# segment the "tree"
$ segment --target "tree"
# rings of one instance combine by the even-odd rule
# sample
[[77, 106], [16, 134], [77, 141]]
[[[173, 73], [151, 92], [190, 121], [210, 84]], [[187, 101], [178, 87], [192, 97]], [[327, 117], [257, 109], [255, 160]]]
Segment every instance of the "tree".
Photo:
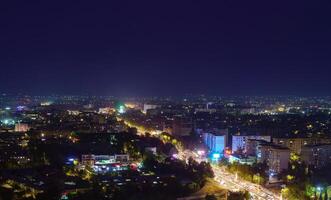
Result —
[[159, 164], [157, 160], [154, 155], [150, 154], [146, 154], [146, 156], [143, 162], [143, 166], [147, 169], [151, 170], [155, 170], [156, 166]]
[[124, 153], [128, 153], [129, 154], [131, 158], [136, 159], [137, 159], [141, 158], [141, 154], [138, 148], [134, 143], [130, 142], [124, 142], [123, 147]]
[[187, 188], [191, 191], [189, 192], [194, 192], [198, 191], [200, 187], [199, 186], [197, 183], [193, 182], [189, 184], [188, 183]]
[[63, 185], [61, 180], [56, 177], [50, 177], [46, 182], [47, 187], [45, 191], [38, 196], [37, 199], [44, 200], [56, 200], [60, 199], [62, 191], [63, 191]]
[[205, 200], [217, 200], [217, 197], [214, 195], [206, 195]]
[[248, 191], [246, 191], [244, 192], [230, 193], [229, 197], [228, 195], [228, 200], [248, 200], [250, 199], [250, 195]]
[[213, 178], [214, 177], [214, 173], [210, 164], [210, 163], [205, 162], [201, 162], [198, 166], [198, 171], [202, 173], [203, 175], [204, 176], [209, 178]]
[[247, 191], [246, 192], [245, 190], [244, 195], [245, 200], [249, 200], [251, 197], [250, 193]]
[[10, 200], [14, 199], [14, 192], [11, 190], [1, 187], [0, 190], [0, 200]]

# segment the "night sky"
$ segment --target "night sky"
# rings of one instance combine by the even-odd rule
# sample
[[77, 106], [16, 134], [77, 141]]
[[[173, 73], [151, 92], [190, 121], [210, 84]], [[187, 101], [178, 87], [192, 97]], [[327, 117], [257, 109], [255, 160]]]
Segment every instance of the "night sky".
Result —
[[14, 1], [2, 2], [0, 8], [0, 92], [36, 94], [92, 94], [129, 96], [140, 95], [182, 95], [188, 93], [218, 95], [331, 95], [331, 1], [280, 0], [274, 1], [266, 0], [260, 1], [248, 0], [188, 1], [141, 1], [137, 0], [127, 1], [68, 1]]

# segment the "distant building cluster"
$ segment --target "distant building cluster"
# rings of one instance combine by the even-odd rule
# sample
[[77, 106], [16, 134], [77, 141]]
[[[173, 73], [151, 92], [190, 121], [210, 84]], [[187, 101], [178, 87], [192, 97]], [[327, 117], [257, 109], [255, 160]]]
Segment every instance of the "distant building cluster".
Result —
[[[269, 97], [224, 97], [188, 96], [184, 98], [124, 98], [120, 100], [114, 97], [82, 96], [18, 96], [0, 95], [0, 168], [4, 175], [0, 177], [3, 185], [13, 188], [17, 186], [22, 190], [33, 191], [38, 195], [46, 191], [46, 183], [50, 176], [61, 178], [64, 200], [67, 194], [75, 194], [91, 190], [91, 183], [94, 181], [111, 193], [116, 190], [121, 190], [125, 185], [138, 184], [139, 188], [147, 184], [165, 189], [168, 183], [178, 183], [182, 187], [196, 188], [191, 177], [179, 177], [171, 166], [183, 166], [179, 174], [189, 174], [199, 170], [210, 175], [211, 170], [218, 170], [209, 166], [207, 162], [225, 164], [228, 168], [235, 167], [237, 172], [240, 167], [255, 174], [248, 177], [261, 179], [262, 175], [271, 180], [277, 177], [276, 183], [282, 186], [285, 179], [294, 179], [290, 176], [281, 177], [294, 170], [293, 160], [305, 168], [305, 173], [312, 174], [331, 166], [331, 98]], [[143, 159], [150, 169], [142, 165]], [[104, 194], [109, 199], [114, 194]], [[194, 169], [187, 173], [186, 169]], [[127, 173], [132, 169], [135, 173]], [[98, 180], [92, 179], [93, 175]], [[221, 183], [221, 178], [216, 177]]]
[[16, 124], [15, 125], [15, 132], [26, 132], [30, 130], [28, 129], [30, 129], [28, 124], [22, 123], [18, 123]]
[[[210, 152], [217, 152], [229, 158], [229, 162], [233, 163], [236, 162], [251, 165], [255, 163], [265, 163], [268, 165], [270, 174], [278, 174], [288, 169], [291, 154], [299, 155], [302, 161], [308, 165], [317, 168], [321, 168], [331, 163], [331, 141], [327, 139], [299, 138], [272, 138], [271, 136], [263, 135], [229, 135], [227, 130], [220, 130], [217, 132], [203, 132], [202, 134], [203, 140]], [[231, 155], [226, 155], [226, 150], [231, 147]], [[227, 141], [231, 140], [231, 146]]]

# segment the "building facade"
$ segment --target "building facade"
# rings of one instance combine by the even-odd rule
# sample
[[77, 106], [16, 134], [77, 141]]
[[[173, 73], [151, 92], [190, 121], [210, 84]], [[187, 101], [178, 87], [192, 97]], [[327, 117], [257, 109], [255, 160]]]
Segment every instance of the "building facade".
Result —
[[243, 153], [247, 151], [247, 146], [248, 140], [262, 140], [267, 142], [271, 142], [271, 136], [267, 136], [249, 135], [250, 136], [244, 135], [233, 135], [232, 138], [232, 152], [235, 153], [239, 152], [243, 152]]
[[301, 153], [302, 148], [306, 145], [310, 145], [325, 144], [331, 143], [330, 139], [314, 138], [273, 138], [273, 140], [272, 142], [276, 145], [289, 148], [291, 151], [292, 152], [297, 154], [300, 155]]
[[28, 129], [30, 129], [28, 124], [22, 123], [18, 123], [16, 124], [15, 125], [15, 132], [26, 132], [30, 130]]
[[203, 138], [204, 142], [210, 151], [223, 154], [226, 147], [228, 135], [228, 130], [226, 129], [222, 130], [216, 130], [209, 132], [207, 132], [203, 133]]
[[261, 145], [261, 158], [258, 160], [261, 162], [266, 162], [268, 166], [271, 173], [280, 173], [283, 171], [288, 169], [290, 157], [290, 149], [283, 147], [275, 145], [271, 145], [270, 144], [266, 145]]
[[309, 166], [316, 168], [321, 168], [331, 163], [331, 144], [322, 144], [318, 145], [308, 145], [303, 147], [301, 151], [301, 157], [302, 161], [306, 163]]

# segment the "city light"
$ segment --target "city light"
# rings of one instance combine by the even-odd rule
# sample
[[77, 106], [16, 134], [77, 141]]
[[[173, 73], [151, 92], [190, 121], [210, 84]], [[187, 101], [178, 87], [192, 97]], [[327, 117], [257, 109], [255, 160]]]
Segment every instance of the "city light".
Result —
[[0, 121], [5, 125], [15, 125], [15, 120], [11, 119], [4, 119]]
[[22, 111], [26, 109], [26, 106], [17, 106], [16, 109], [18, 111]]
[[120, 105], [118, 111], [121, 115], [122, 114], [125, 113], [125, 106], [124, 105]]
[[219, 160], [221, 156], [220, 153], [213, 153], [212, 155], [212, 159], [215, 160]]
[[201, 156], [205, 155], [205, 151], [201, 150], [198, 150], [197, 153], [200, 157]]
[[87, 2], [57, 1], [55, 7], [53, 1], [9, 3], [2, 6], [1, 18], [5, 20], [1, 27], [2, 53], [1, 65], [0, 122], [0, 200], [49, 199], [63, 200], [86, 199], [142, 199], [169, 199], [190, 200], [194, 199], [245, 200], [331, 200], [331, 54], [330, 1], [241, 2], [215, 1], [206, 3], [201, 1], [151, 2], [135, 1], [126, 4], [121, 1]]
[[67, 159], [68, 161], [67, 160], [66, 164], [71, 165], [78, 165], [78, 163], [79, 163], [77, 158], [73, 158], [71, 157]]

